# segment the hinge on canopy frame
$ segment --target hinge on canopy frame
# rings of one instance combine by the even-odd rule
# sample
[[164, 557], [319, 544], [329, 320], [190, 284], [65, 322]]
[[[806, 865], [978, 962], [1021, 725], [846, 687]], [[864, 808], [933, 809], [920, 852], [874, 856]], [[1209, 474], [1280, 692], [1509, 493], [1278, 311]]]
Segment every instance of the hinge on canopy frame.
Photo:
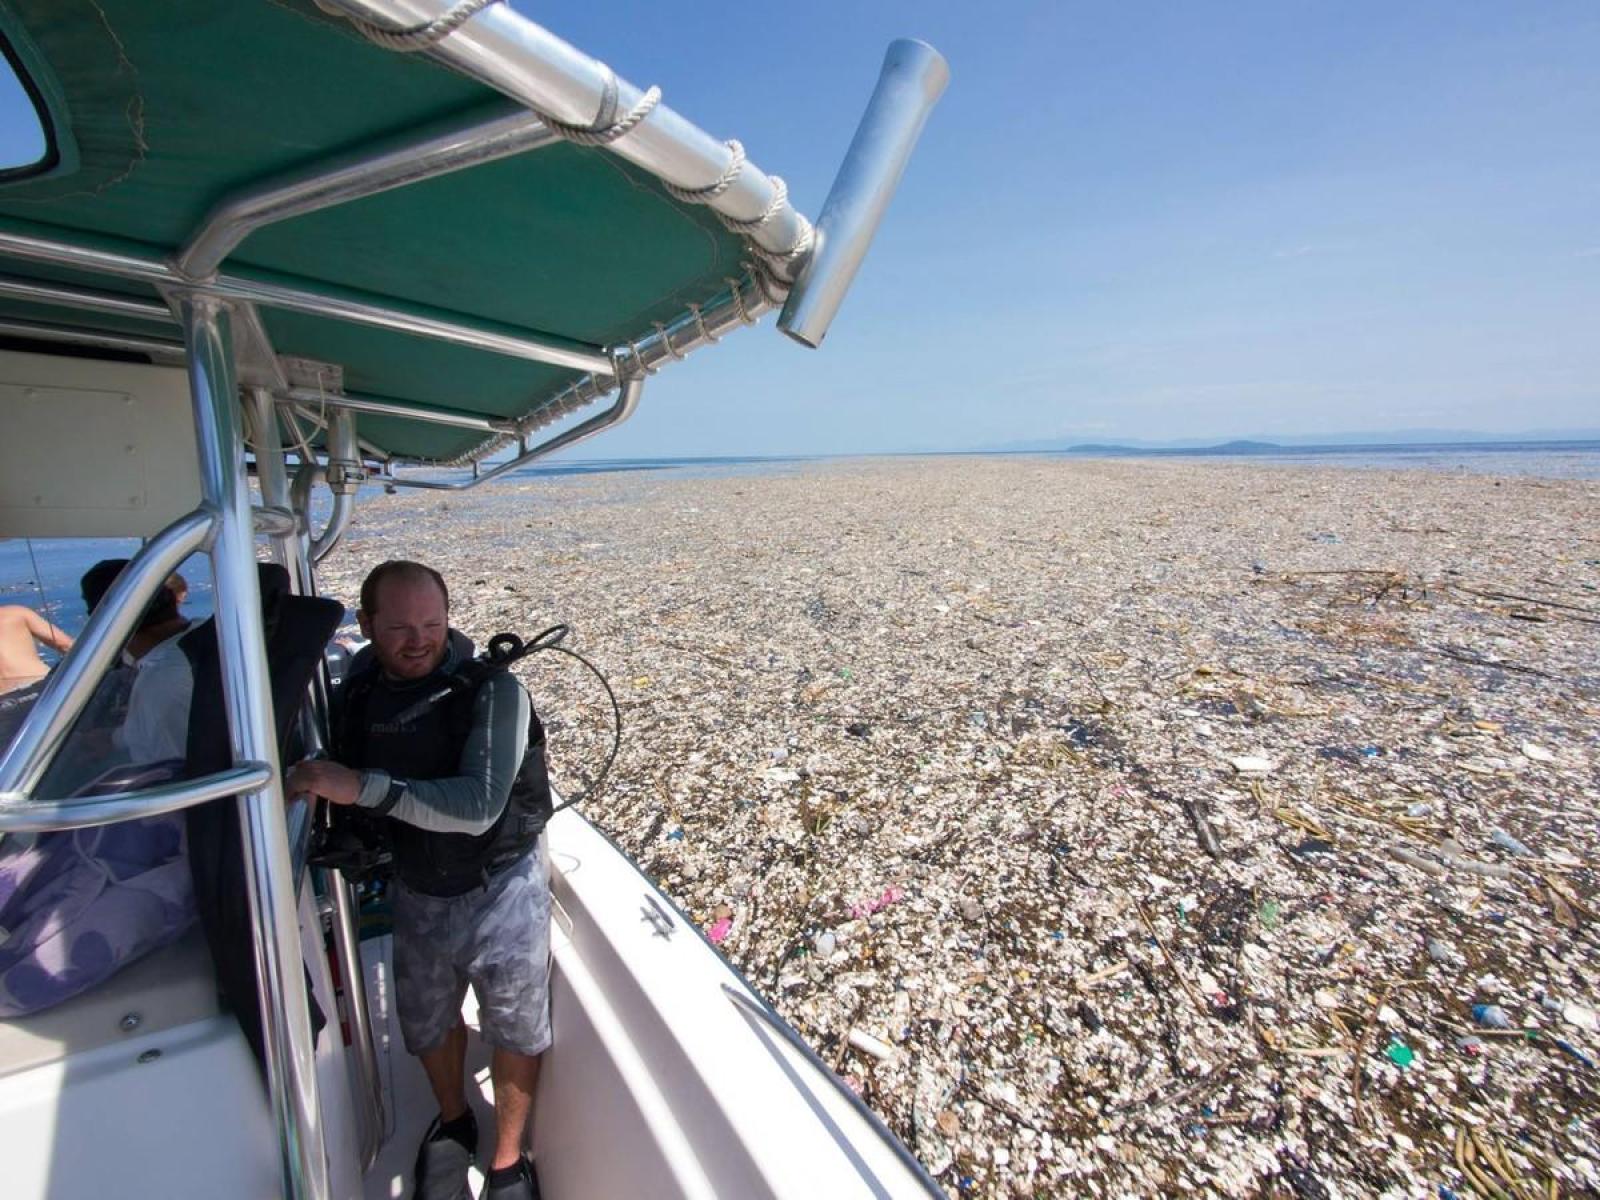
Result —
[[319, 390], [330, 395], [342, 394], [344, 390], [342, 365], [298, 356], [279, 356], [278, 361], [282, 369], [285, 380], [285, 389], [300, 388]]

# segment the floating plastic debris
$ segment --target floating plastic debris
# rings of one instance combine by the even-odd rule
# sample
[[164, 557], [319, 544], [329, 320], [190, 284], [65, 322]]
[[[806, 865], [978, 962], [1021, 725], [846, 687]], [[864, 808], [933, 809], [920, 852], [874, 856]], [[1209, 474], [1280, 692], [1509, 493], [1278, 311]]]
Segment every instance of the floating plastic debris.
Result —
[[1447, 874], [1446, 868], [1441, 864], [1431, 859], [1426, 858], [1404, 846], [1396, 844], [1388, 847], [1389, 855], [1399, 861], [1435, 876], [1443, 876]]
[[1514, 1027], [1510, 1018], [1504, 1009], [1496, 1005], [1479, 1004], [1472, 1006], [1471, 1013], [1473, 1020], [1482, 1027], [1495, 1029], [1510, 1029]]
[[[351, 602], [368, 567], [398, 554], [436, 564], [451, 583], [453, 621], [482, 645], [491, 634], [566, 620], [627, 705], [624, 744], [605, 793], [582, 811], [707, 927], [725, 901], [738, 912], [720, 948], [832, 1067], [871, 1077], [864, 1095], [952, 1194], [967, 1196], [1345, 1196], [1431, 1193], [1439, 1180], [1470, 1194], [1437, 1136], [1449, 1108], [1481, 1131], [1513, 1112], [1537, 1145], [1577, 1148], [1588, 1133], [1555, 1098], [1600, 1076], [1549, 1038], [1553, 1030], [1590, 1061], [1600, 1058], [1600, 1035], [1537, 1008], [1537, 989], [1590, 1007], [1600, 826], [1595, 817], [1595, 627], [1551, 607], [1537, 626], [1506, 619], [1506, 602], [1476, 592], [1530, 592], [1600, 608], [1600, 572], [1573, 557], [1573, 515], [1593, 511], [1595, 480], [1526, 480], [1491, 489], [1484, 477], [1223, 465], [962, 460], [824, 464], [677, 481], [669, 471], [503, 480], [441, 519], [411, 492], [363, 503], [364, 533], [325, 559], [318, 581]], [[610, 750], [604, 693], [549, 660], [524, 678], [548, 727], [551, 776], [570, 792]], [[1477, 1024], [1465, 1010], [1478, 999], [1539, 1016], [1545, 1046]], [[845, 1043], [853, 1026], [897, 1048], [891, 1064]], [[473, 584], [493, 562], [517, 573], [519, 593]], [[1490, 844], [1495, 827], [1525, 840], [1536, 860]], [[886, 911], [857, 916], [893, 883], [907, 894]], [[1402, 1070], [1385, 1055], [1394, 1032], [1417, 1056]], [[1252, 1017], [1233, 1023], [1212, 1005], [1220, 991]], [[1587, 1181], [1559, 1163], [1561, 1195], [1579, 1195]], [[1285, 1104], [1281, 1137], [1250, 1123]], [[1352, 1068], [1365, 1070], [1359, 1123], [1349, 1093]], [[1334, 854], [1287, 854], [1310, 837], [1330, 842]], [[1169, 963], [1130, 906], [1142, 900]], [[1271, 771], [1237, 771], [1233, 756], [1266, 760]], [[1317, 529], [1339, 531], [1343, 547], [1308, 542]], [[1477, 1034], [1481, 1058], [1454, 1044], [1457, 1034]], [[1524, 741], [1550, 749], [1549, 763], [1522, 754]], [[1367, 1025], [1386, 1004], [1403, 1023]], [[1189, 807], [1216, 833], [1209, 847]]]
[[1522, 857], [1532, 857], [1533, 853], [1526, 845], [1502, 829], [1496, 828], [1491, 832], [1491, 840], [1493, 844], [1515, 855]]
[[1388, 1058], [1398, 1066], [1404, 1068], [1410, 1066], [1415, 1059], [1415, 1051], [1399, 1039], [1392, 1039], [1384, 1052]]
[[1561, 1006], [1561, 1016], [1566, 1022], [1590, 1032], [1600, 1032], [1600, 1014], [1594, 1009], [1584, 1005], [1569, 1002]]
[[1230, 759], [1233, 769], [1242, 774], [1264, 774], [1273, 772], [1276, 768], [1276, 764], [1270, 759], [1260, 756], [1241, 756]]
[[1596, 1068], [1596, 1062], [1576, 1046], [1561, 1038], [1551, 1038], [1552, 1042], [1565, 1054], [1592, 1070]]
[[855, 919], [863, 919], [878, 912], [903, 899], [906, 893], [898, 887], [890, 885], [881, 894], [868, 900], [852, 905], [850, 909], [851, 916]]
[[850, 1045], [873, 1057], [885, 1062], [892, 1061], [895, 1056], [894, 1047], [859, 1029], [852, 1028], [849, 1032], [847, 1039]]

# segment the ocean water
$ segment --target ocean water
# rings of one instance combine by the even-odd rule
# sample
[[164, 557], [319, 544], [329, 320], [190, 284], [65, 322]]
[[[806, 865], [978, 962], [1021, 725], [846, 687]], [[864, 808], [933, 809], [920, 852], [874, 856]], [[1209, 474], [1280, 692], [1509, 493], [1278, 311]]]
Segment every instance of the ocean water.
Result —
[[1443, 471], [1504, 476], [1526, 476], [1569, 479], [1600, 479], [1600, 441], [1574, 441], [1566, 442], [1513, 442], [1261, 447], [1219, 453], [1216, 449], [1148, 450], [1112, 453], [1060, 452], [1044, 455], [1053, 458], [1136, 458], [1143, 459], [1182, 458], [1235, 462], [1243, 461], [1278, 466], [1315, 466], [1363, 469]]
[[[87, 620], [79, 582], [85, 570], [105, 558], [129, 558], [139, 550], [139, 539], [0, 539], [0, 604], [24, 604], [42, 613], [67, 633], [77, 637]], [[194, 555], [178, 569], [188, 585], [188, 595], [183, 607], [184, 614], [197, 618], [209, 617], [214, 610], [209, 563], [205, 555]]]
[[1041, 451], [950, 452], [935, 454], [692, 457], [647, 459], [601, 459], [529, 466], [507, 474], [509, 478], [578, 478], [605, 473], [652, 472], [679, 478], [789, 474], [801, 472], [811, 465], [875, 458], [987, 458], [1040, 457], [1063, 460], [1117, 458], [1152, 459], [1177, 458], [1287, 466], [1318, 466], [1364, 469], [1451, 471], [1477, 474], [1575, 479], [1600, 479], [1600, 441], [1518, 442], [1260, 447], [1243, 450], [1190, 449], [1101, 452]]
[[[1267, 466], [1443, 471], [1505, 476], [1530, 476], [1566, 479], [1600, 479], [1600, 442], [1510, 442], [1499, 443], [1374, 446], [1260, 447], [1222, 453], [1211, 450], [1172, 450], [1117, 453], [1027, 452], [984, 454], [972, 457], [1003, 457], [1185, 459], [1252, 463]], [[132, 556], [140, 544], [134, 539], [0, 539], [0, 603], [26, 604], [41, 611], [70, 634], [80, 633], [86, 618], [77, 583], [85, 570], [102, 558]], [[677, 479], [786, 475], [801, 473], [817, 464], [848, 462], [856, 456], [706, 456], [652, 459], [599, 459], [529, 466], [507, 474], [506, 479], [576, 480], [605, 473], [649, 473]], [[208, 564], [204, 556], [196, 555], [179, 570], [190, 584], [185, 613], [202, 619], [214, 611]], [[862, 456], [866, 457], [963, 457], [961, 455]], [[470, 492], [459, 500], [465, 506], [480, 498]], [[353, 534], [359, 536], [359, 506]], [[381, 490], [375, 485], [365, 493], [374, 496]], [[495, 495], [493, 483], [482, 499]]]

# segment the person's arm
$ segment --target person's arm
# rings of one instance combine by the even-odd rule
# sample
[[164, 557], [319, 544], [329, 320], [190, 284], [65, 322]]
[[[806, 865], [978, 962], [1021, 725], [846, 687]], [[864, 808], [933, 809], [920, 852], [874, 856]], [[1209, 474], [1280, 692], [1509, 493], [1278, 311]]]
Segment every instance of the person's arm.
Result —
[[25, 619], [29, 633], [37, 642], [47, 645], [60, 652], [64, 653], [70, 649], [74, 642], [73, 638], [31, 609], [25, 609]]
[[487, 831], [502, 814], [525, 752], [531, 704], [524, 689], [509, 672], [500, 672], [483, 684], [475, 699], [472, 727], [460, 758], [457, 775], [426, 780], [397, 780], [386, 771], [374, 769], [358, 771], [327, 761], [306, 761], [292, 769], [288, 782], [291, 793], [312, 792], [338, 804], [354, 804], [432, 832], [476, 835]]

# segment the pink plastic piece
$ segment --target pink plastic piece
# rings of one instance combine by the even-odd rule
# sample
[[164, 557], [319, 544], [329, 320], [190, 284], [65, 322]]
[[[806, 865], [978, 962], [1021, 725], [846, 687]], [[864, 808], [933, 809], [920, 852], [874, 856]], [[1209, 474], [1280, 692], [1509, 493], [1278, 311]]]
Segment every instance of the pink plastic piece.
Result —
[[904, 898], [905, 893], [899, 887], [890, 885], [882, 894], [874, 898], [852, 905], [849, 911], [854, 919], [863, 919]]
[[724, 917], [719, 919], [708, 928], [707, 933], [708, 938], [715, 944], [719, 944], [725, 940], [730, 933], [733, 923], [732, 918]]

